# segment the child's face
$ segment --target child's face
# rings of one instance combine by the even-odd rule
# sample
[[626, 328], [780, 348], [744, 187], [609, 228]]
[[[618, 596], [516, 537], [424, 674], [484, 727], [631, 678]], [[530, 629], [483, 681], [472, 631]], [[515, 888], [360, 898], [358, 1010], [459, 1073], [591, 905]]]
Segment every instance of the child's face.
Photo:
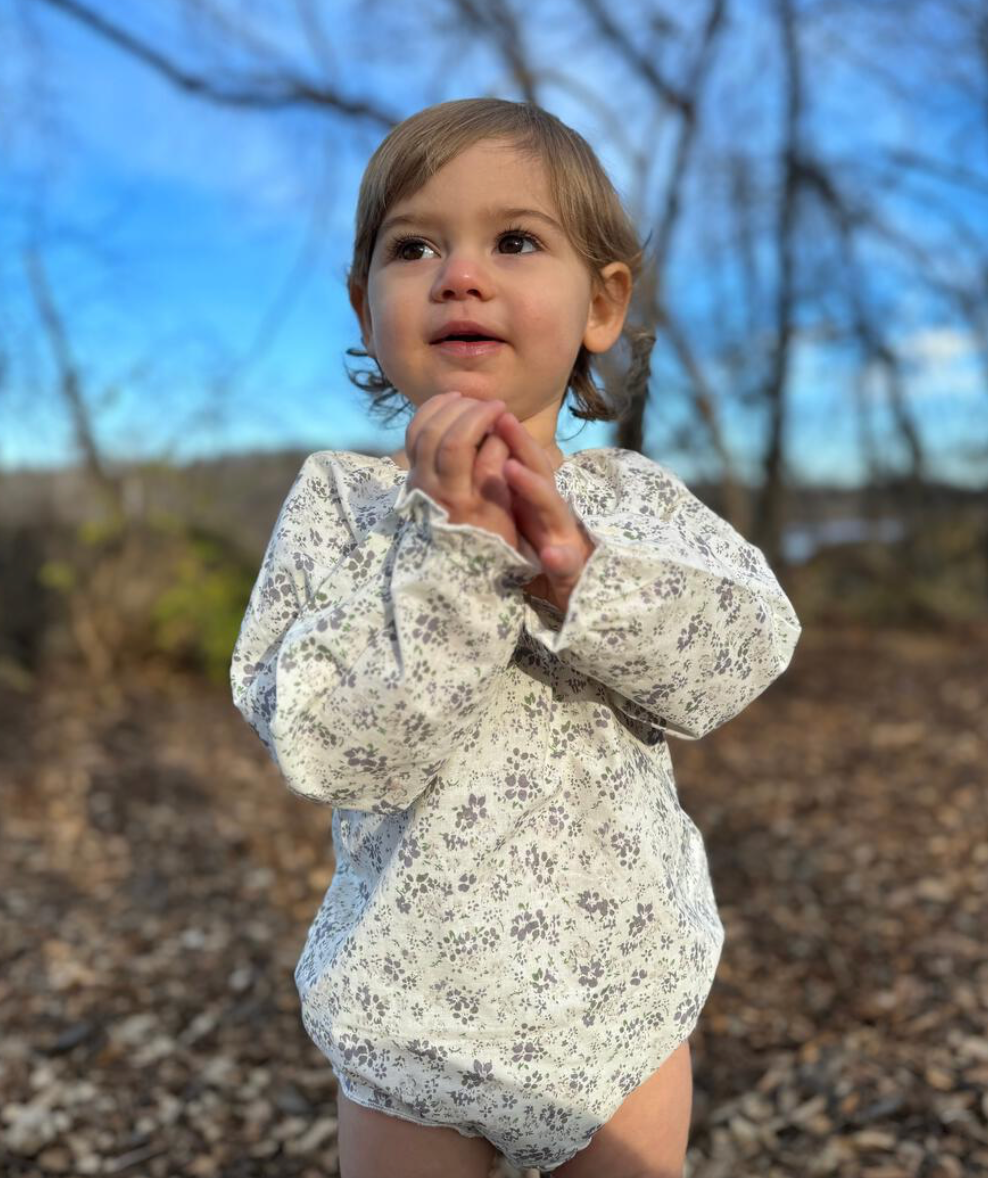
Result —
[[[605, 351], [619, 336], [631, 291], [630, 268], [614, 262], [602, 272], [618, 308], [593, 291], [589, 272], [561, 229], [533, 215], [501, 215], [497, 210], [520, 208], [538, 210], [558, 221], [541, 162], [522, 155], [504, 142], [486, 140], [464, 150], [417, 191], [388, 210], [375, 243], [366, 294], [358, 289], [352, 301], [360, 321], [365, 349], [375, 357], [388, 379], [417, 407], [439, 393], [455, 390], [478, 399], [502, 398], [520, 420], [540, 420], [547, 445], [554, 437], [556, 416], [581, 343], [593, 352]], [[496, 348], [474, 357], [439, 347], [430, 341], [453, 319], [470, 319], [504, 342]], [[411, 214], [413, 221], [389, 227], [392, 217]], [[407, 239], [396, 255], [391, 251], [400, 238]], [[522, 230], [536, 237], [532, 239], [505, 230]]]

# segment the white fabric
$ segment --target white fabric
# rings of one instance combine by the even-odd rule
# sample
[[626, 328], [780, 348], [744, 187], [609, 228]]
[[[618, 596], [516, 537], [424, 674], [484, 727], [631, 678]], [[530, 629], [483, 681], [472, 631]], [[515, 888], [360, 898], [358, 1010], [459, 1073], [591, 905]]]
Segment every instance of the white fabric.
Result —
[[553, 1169], [574, 1155], [692, 1031], [711, 987], [724, 942], [701, 834], [679, 803], [665, 734], [697, 740], [741, 711], [786, 669], [801, 625], [762, 554], [664, 467], [635, 452], [607, 446], [575, 454], [556, 471], [556, 484], [596, 544], [564, 616], [520, 589], [543, 569], [484, 528], [449, 523], [447, 510], [418, 488], [391, 459], [324, 450], [307, 458], [279, 514], [238, 638], [231, 667], [233, 698], [296, 794], [333, 807], [334, 878], [311, 925], [295, 974], [305, 1029], [329, 1060], [347, 1097], [406, 1119], [487, 1137], [515, 1166]]

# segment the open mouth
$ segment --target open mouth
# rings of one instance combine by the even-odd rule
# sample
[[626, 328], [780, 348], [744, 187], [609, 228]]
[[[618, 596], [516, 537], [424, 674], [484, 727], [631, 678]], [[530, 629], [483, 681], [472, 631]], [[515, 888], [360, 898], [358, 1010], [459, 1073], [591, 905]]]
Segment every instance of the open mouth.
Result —
[[435, 343], [440, 343], [450, 341], [477, 342], [481, 341], [490, 342], [504, 342], [486, 335], [474, 333], [451, 333]]
[[457, 356], [479, 356], [492, 353], [504, 346], [504, 342], [490, 337], [475, 335], [451, 335], [441, 340], [437, 341], [431, 345], [442, 352]]

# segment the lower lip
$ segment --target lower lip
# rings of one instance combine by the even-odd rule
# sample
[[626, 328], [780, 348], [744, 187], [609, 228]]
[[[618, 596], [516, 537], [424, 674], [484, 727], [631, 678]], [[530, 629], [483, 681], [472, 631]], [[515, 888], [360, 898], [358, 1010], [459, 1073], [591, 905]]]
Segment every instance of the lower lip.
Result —
[[458, 358], [487, 356], [494, 353], [505, 345], [500, 341], [462, 341], [448, 340], [431, 345], [442, 352]]

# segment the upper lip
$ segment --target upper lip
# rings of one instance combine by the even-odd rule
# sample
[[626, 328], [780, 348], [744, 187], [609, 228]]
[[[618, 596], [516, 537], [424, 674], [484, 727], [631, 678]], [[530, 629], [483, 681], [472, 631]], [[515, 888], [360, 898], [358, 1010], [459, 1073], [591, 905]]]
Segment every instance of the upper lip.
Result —
[[492, 339], [504, 342], [503, 338], [486, 326], [469, 320], [452, 320], [445, 324], [432, 335], [430, 342], [434, 343], [438, 342], [452, 334], [473, 334], [485, 336]]

